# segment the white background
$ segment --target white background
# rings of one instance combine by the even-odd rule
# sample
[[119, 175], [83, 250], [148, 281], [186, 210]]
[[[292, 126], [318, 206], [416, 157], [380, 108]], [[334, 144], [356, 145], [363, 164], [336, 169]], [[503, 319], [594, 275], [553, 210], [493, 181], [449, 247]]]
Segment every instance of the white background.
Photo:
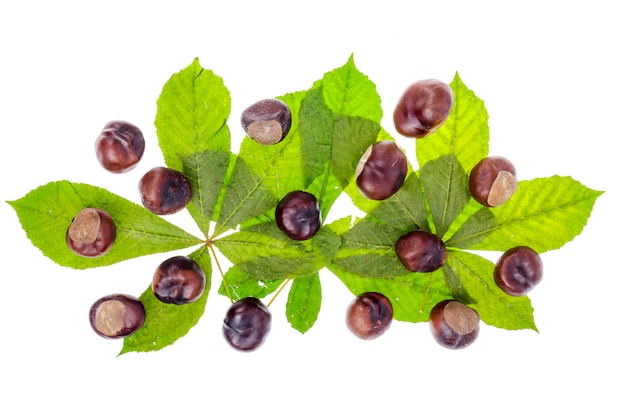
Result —
[[[526, 331], [509, 332], [483, 325], [478, 341], [463, 351], [448, 351], [433, 342], [426, 324], [395, 323], [383, 337], [371, 342], [360, 341], [346, 330], [343, 317], [351, 294], [329, 273], [322, 273], [324, 300], [317, 324], [304, 336], [289, 327], [283, 314], [286, 292], [270, 306], [275, 318], [271, 334], [262, 349], [248, 355], [231, 350], [221, 337], [221, 322], [229, 301], [216, 293], [219, 277], [216, 272], [205, 316], [191, 332], [172, 346], [155, 353], [118, 355], [122, 342], [105, 340], [93, 334], [87, 320], [88, 309], [98, 297], [118, 291], [138, 295], [148, 286], [155, 267], [170, 254], [147, 257], [97, 269], [80, 271], [59, 267], [31, 245], [8, 203], [0, 203], [2, 250], [0, 309], [0, 400], [7, 413], [58, 412], [221, 412], [300, 413], [335, 412], [432, 412], [436, 410], [490, 413], [509, 412], [624, 412], [624, 310], [623, 225], [624, 57], [624, 16], [617, 2], [473, 2], [429, 1], [293, 2], [180, 1], [172, 2], [42, 2], [4, 2], [0, 8], [0, 105], [1, 127], [0, 200], [14, 200], [49, 180], [68, 179], [102, 186], [137, 202], [136, 182], [147, 169], [162, 164], [153, 124], [156, 100], [166, 79], [199, 57], [202, 65], [222, 76], [232, 95], [231, 130], [235, 151], [243, 134], [237, 121], [242, 108], [259, 99], [307, 88], [327, 71], [343, 65], [353, 52], [357, 67], [377, 84], [385, 113], [382, 126], [392, 132], [391, 113], [399, 95], [410, 82], [429, 77], [450, 81], [457, 70], [463, 81], [485, 101], [490, 117], [491, 153], [506, 156], [516, 163], [520, 179], [569, 174], [591, 188], [603, 191], [583, 233], [561, 249], [544, 254], [545, 279], [531, 294], [540, 333]], [[92, 144], [103, 125], [111, 119], [125, 119], [142, 127], [147, 141], [145, 157], [136, 169], [124, 175], [107, 174], [96, 162]], [[197, 227], [183, 213], [169, 218], [193, 233]], [[399, 139], [411, 151], [412, 142]]]

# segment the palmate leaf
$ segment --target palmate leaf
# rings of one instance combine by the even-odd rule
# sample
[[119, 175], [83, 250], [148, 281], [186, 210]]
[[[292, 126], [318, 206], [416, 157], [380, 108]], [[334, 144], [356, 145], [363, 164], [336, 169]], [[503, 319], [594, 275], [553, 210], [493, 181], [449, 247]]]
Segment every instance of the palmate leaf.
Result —
[[230, 113], [230, 94], [220, 77], [200, 66], [197, 58], [188, 67], [173, 75], [165, 84], [157, 101], [157, 110], [155, 121], [159, 145], [161, 149], [167, 166], [184, 173], [189, 180], [192, 187], [192, 199], [188, 207], [189, 212], [205, 236], [207, 237], [214, 210], [229, 166], [230, 157], [230, 134], [226, 122]]
[[[132, 258], [156, 253], [176, 250], [200, 244], [202, 240], [188, 233], [158, 216], [151, 213], [144, 208], [106, 190], [92, 185], [65, 181], [57, 181], [48, 183], [30, 192], [22, 198], [8, 203], [14, 208], [27, 235], [33, 243], [37, 247], [48, 257], [60, 265], [78, 269], [82, 269], [108, 265]], [[66, 243], [66, 231], [79, 210], [86, 207], [99, 208], [110, 213], [116, 226], [116, 239], [112, 247], [105, 255], [95, 258], [84, 258], [70, 251]]]
[[119, 355], [130, 352], [145, 352], [156, 351], [172, 344], [177, 340], [186, 335], [192, 327], [196, 325], [200, 318], [204, 313], [211, 284], [212, 269], [210, 257], [207, 246], [203, 246], [188, 256], [204, 270], [206, 278], [206, 287], [201, 297], [195, 302], [183, 305], [167, 304], [157, 299], [150, 285], [139, 298], [146, 310], [146, 319], [144, 324], [138, 331], [124, 339], [124, 343]]

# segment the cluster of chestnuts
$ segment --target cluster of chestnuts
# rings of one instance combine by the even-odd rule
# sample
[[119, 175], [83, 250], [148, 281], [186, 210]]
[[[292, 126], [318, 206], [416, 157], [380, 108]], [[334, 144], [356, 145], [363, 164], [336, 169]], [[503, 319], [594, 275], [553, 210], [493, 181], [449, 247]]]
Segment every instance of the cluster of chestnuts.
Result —
[[[440, 80], [429, 79], [416, 82], [408, 87], [399, 100], [393, 115], [396, 131], [405, 137], [424, 138], [439, 128], [449, 116], [454, 100], [452, 89]], [[408, 170], [407, 156], [392, 139], [374, 142], [364, 153], [356, 166], [355, 179], [360, 193], [370, 200], [385, 200], [397, 192], [403, 184]], [[197, 301], [206, 287], [206, 278], [200, 266], [187, 256], [175, 256], [161, 263], [153, 274], [152, 290], [159, 300], [174, 307]], [[247, 297], [232, 303], [225, 316], [222, 329], [224, 338], [234, 349], [253, 352], [263, 344], [271, 328], [271, 314], [266, 305], [257, 298]], [[142, 204], [152, 213], [160, 215], [173, 214], [185, 208], [192, 196], [191, 185], [183, 173], [166, 167], [154, 167], [139, 180], [139, 191]], [[106, 124], [96, 141], [97, 159], [106, 170], [115, 173], [127, 172], [134, 168], [142, 157], [145, 145], [141, 130], [128, 122], [115, 121]], [[99, 335], [109, 338], [127, 337], [142, 327], [146, 317], [145, 308], [137, 298], [122, 293], [103, 297], [94, 303], [89, 312], [91, 326]], [[107, 212], [94, 206], [78, 211], [67, 231], [66, 238], [68, 247], [77, 254], [86, 257], [96, 257], [106, 254], [113, 245], [116, 237], [115, 219]], [[460, 349], [472, 344], [479, 332], [480, 317], [475, 310], [456, 300], [444, 300], [432, 308], [430, 315], [430, 329], [437, 343], [447, 348]], [[472, 197], [483, 206], [496, 207], [506, 202], [517, 189], [516, 171], [511, 162], [502, 157], [488, 157], [478, 163], [471, 172], [468, 185]], [[289, 238], [296, 241], [305, 241], [315, 236], [323, 222], [317, 197], [305, 191], [292, 191], [278, 202], [275, 211], [276, 226]], [[259, 101], [245, 109], [241, 115], [241, 125], [247, 136], [261, 145], [275, 145], [286, 138], [291, 127], [291, 111], [284, 102], [273, 98]], [[496, 263], [494, 277], [496, 283], [507, 295], [526, 295], [542, 279], [542, 264], [538, 254], [528, 247], [520, 246], [505, 252]], [[346, 314], [346, 326], [353, 334], [362, 339], [375, 339], [387, 331], [393, 319], [393, 305], [387, 297], [377, 292], [363, 292], [349, 304]], [[398, 258], [409, 272], [432, 272], [443, 266], [447, 257], [446, 246], [440, 238], [426, 230], [417, 228], [398, 238], [394, 249]]]

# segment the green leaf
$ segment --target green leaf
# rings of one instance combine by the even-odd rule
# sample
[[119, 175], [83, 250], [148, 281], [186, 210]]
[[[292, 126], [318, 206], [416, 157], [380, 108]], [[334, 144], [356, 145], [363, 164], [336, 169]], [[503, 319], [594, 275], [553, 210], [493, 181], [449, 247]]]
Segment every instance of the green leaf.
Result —
[[340, 243], [340, 238], [332, 231], [322, 227], [313, 238], [303, 241], [292, 240], [282, 233], [274, 221], [251, 226], [219, 239], [213, 240], [216, 247], [234, 264], [251, 277], [261, 280], [296, 278], [310, 275], [326, 266], [335, 255]]
[[172, 344], [177, 340], [187, 334], [191, 328], [195, 326], [204, 313], [211, 284], [212, 269], [210, 257], [207, 246], [203, 246], [188, 256], [204, 270], [206, 278], [206, 287], [201, 297], [195, 302], [183, 305], [167, 304], [157, 299], [150, 285], [139, 298], [146, 310], [146, 319], [144, 325], [136, 332], [128, 337], [124, 338], [124, 343], [119, 355], [129, 352], [145, 352], [156, 351]]
[[157, 101], [157, 111], [155, 122], [159, 144], [168, 167], [182, 171], [182, 164], [181, 157], [188, 157], [208, 150], [230, 153], [230, 134], [226, 122], [230, 114], [231, 101], [229, 92], [221, 78], [211, 71], [204, 69], [196, 58], [188, 67], [173, 75], [165, 84]]
[[478, 312], [483, 322], [493, 326], [509, 330], [528, 329], [537, 330], [533, 316], [533, 310], [528, 296], [516, 297], [507, 295], [495, 284], [493, 276], [494, 264], [488, 260], [471, 253], [459, 251], [450, 251], [446, 263], [453, 268], [465, 292], [472, 299], [472, 303], [466, 303]]
[[559, 248], [581, 233], [587, 222], [596, 200], [603, 192], [592, 190], [570, 177], [553, 176], [548, 178], [540, 178], [519, 182], [517, 191], [506, 203], [491, 210], [495, 218], [495, 224], [484, 231], [485, 237], [482, 242], [466, 247], [476, 250], [490, 250], [503, 251], [519, 245], [525, 245], [531, 247], [539, 253]]
[[454, 104], [450, 115], [444, 124], [430, 136], [416, 140], [416, 156], [421, 167], [443, 155], [454, 155], [465, 172], [469, 172], [480, 160], [488, 155], [489, 147], [489, 138], [488, 115], [483, 101], [463, 83], [457, 72], [450, 85], [454, 94]]
[[491, 209], [480, 205], [472, 199], [464, 211], [470, 211], [467, 217], [458, 216], [454, 223], [460, 222], [459, 228], [450, 228], [448, 232], [452, 229], [453, 233], [451, 237], [443, 239], [448, 248], [467, 249], [481, 242], [489, 231], [495, 226], [495, 217]]
[[428, 322], [430, 310], [440, 301], [451, 298], [450, 293], [447, 287], [441, 270], [431, 273], [411, 273], [389, 279], [362, 277], [352, 274], [335, 265], [330, 265], [329, 268], [346, 286], [355, 296], [367, 292], [378, 292], [383, 294], [391, 301], [394, 311], [394, 319], [409, 322]]
[[355, 224], [352, 228], [341, 236], [342, 243], [332, 263], [347, 272], [366, 277], [389, 278], [406, 274], [407, 270], [398, 259], [395, 250], [396, 242], [403, 232], [393, 227], [369, 220], [364, 219]]
[[286, 313], [287, 319], [293, 328], [304, 334], [312, 327], [317, 319], [321, 307], [322, 295], [320, 280], [319, 275], [316, 274], [312, 276], [294, 279], [290, 289], [286, 306]]
[[247, 297], [251, 297], [262, 298], [278, 289], [283, 280], [278, 279], [274, 280], [261, 280], [252, 278], [236, 266], [231, 266], [223, 277], [228, 285], [228, 291], [222, 282], [217, 292], [221, 295], [226, 296], [231, 296], [234, 301]]
[[[18, 200], [8, 202], [15, 210], [28, 237], [45, 255], [60, 265], [78, 269], [82, 269], [108, 265], [136, 257], [190, 247], [202, 243], [202, 241], [158, 216], [151, 213], [142, 206], [137, 205], [104, 189], [87, 184], [57, 181], [39, 187]], [[117, 235], [113, 246], [105, 255], [95, 258], [85, 258], [77, 255], [68, 248], [66, 242], [66, 232], [76, 214], [82, 209], [87, 207], [98, 208], [107, 211], [112, 217], [116, 227]]]
[[357, 69], [352, 54], [348, 61], [343, 66], [325, 74], [321, 81], [316, 82], [316, 86], [321, 84], [321, 87], [326, 104], [331, 111], [336, 114], [365, 118], [379, 124], [382, 118], [381, 99], [377, 92], [375, 84], [365, 75]]
[[427, 162], [422, 168], [420, 172], [420, 176], [425, 196], [428, 201], [437, 236], [443, 237], [456, 218], [461, 213], [471, 197], [468, 186], [468, 177], [462, 169], [459, 163], [454, 155], [444, 155], [435, 160]]

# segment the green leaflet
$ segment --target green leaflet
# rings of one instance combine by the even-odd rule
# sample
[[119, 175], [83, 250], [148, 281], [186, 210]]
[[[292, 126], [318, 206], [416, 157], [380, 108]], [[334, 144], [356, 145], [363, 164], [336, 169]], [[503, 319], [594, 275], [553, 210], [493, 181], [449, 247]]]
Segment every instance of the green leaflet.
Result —
[[304, 333], [310, 329], [316, 321], [321, 308], [322, 294], [320, 279], [318, 273], [314, 275], [293, 280], [292, 285], [290, 289], [286, 306], [286, 313], [287, 319], [293, 328], [302, 333]]
[[[48, 257], [60, 265], [78, 269], [82, 269], [108, 265], [136, 257], [190, 247], [202, 243], [201, 239], [195, 237], [160, 217], [149, 212], [142, 206], [137, 205], [104, 189], [86, 184], [60, 181], [49, 183], [30, 192], [22, 198], [8, 203], [14, 208], [27, 235], [33, 243], [38, 248]], [[117, 234], [114, 245], [105, 255], [95, 258], [84, 258], [73, 253], [66, 245], [66, 232], [77, 212], [86, 207], [100, 208], [110, 213], [116, 226]]]
[[406, 274], [406, 269], [404, 275], [388, 279], [382, 278], [361, 277], [351, 273], [333, 264], [328, 267], [346, 286], [355, 296], [365, 292], [380, 292], [389, 298], [393, 306], [394, 312], [394, 319], [401, 321], [414, 322], [424, 322], [428, 321], [430, 309], [443, 300], [452, 298], [448, 289], [441, 269], [431, 274], [425, 273], [416, 273]]
[[275, 222], [271, 221], [251, 226], [214, 241], [215, 246], [235, 265], [252, 278], [260, 280], [267, 280], [293, 278], [311, 275], [328, 264], [335, 255], [340, 243], [340, 237], [323, 226], [314, 237], [303, 242], [291, 240], [280, 231]]
[[195, 326], [204, 312], [211, 284], [212, 269], [210, 256], [207, 246], [203, 246], [188, 256], [196, 261], [203, 270], [207, 279], [204, 293], [196, 302], [183, 305], [166, 304], [157, 299], [150, 285], [139, 298], [146, 310], [146, 320], [143, 327], [129, 337], [124, 338], [124, 343], [119, 355], [129, 352], [143, 352], [156, 351], [172, 344], [177, 340], [187, 334], [190, 329]]
[[279, 279], [271, 280], [262, 280], [254, 279], [249, 276], [237, 266], [233, 264], [225, 274], [224, 278], [228, 286], [228, 292], [222, 282], [219, 288], [218, 293], [225, 296], [229, 296], [235, 301], [247, 297], [252, 296], [260, 299], [265, 297], [279, 288], [283, 280]]
[[454, 94], [454, 104], [450, 115], [444, 124], [432, 134], [422, 139], [416, 139], [416, 154], [420, 167], [431, 161], [435, 160], [444, 155], [454, 155], [465, 172], [469, 173], [476, 163], [488, 155], [489, 141], [488, 115], [483, 101], [474, 94], [462, 81], [457, 72], [450, 85]]
[[472, 253], [457, 251], [451, 251], [448, 257], [447, 264], [455, 273], [464, 290], [471, 300], [470, 306], [479, 312], [482, 321], [490, 325], [510, 330], [523, 329], [537, 330], [534, 321], [532, 307], [528, 296], [516, 297], [510, 296], [502, 292], [495, 283], [493, 277], [494, 264], [488, 260]]
[[539, 178], [520, 182], [517, 191], [505, 204], [492, 209], [496, 223], [484, 231], [484, 240], [467, 247], [476, 250], [492, 250], [503, 251], [515, 246], [522, 245], [530, 246], [539, 253], [559, 248], [581, 233], [590, 215], [595, 202], [602, 192], [590, 189], [570, 177], [553, 176], [548, 178]]

